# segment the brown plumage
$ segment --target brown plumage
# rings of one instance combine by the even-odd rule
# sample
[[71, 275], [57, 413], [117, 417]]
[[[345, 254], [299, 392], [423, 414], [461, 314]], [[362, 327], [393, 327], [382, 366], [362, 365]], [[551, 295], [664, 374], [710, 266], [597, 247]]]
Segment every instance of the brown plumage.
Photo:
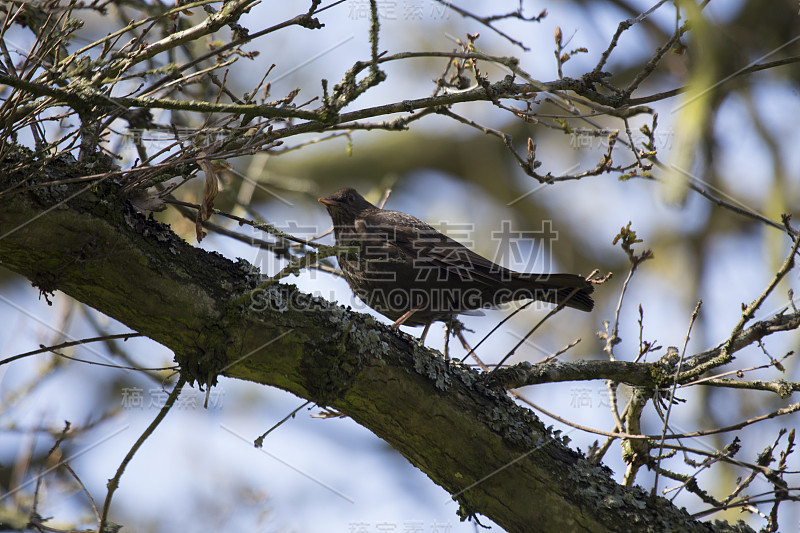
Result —
[[591, 311], [594, 303], [590, 295], [594, 286], [582, 276], [571, 274], [529, 274], [515, 272], [495, 264], [441, 233], [426, 223], [406, 213], [381, 209], [371, 204], [352, 188], [344, 188], [319, 201], [325, 205], [333, 221], [336, 244], [347, 248], [338, 255], [339, 264], [348, 283], [358, 297], [378, 312], [395, 321], [394, 327], [404, 324], [411, 326], [427, 325], [435, 321], [447, 321], [462, 313], [516, 301], [533, 299], [557, 304], [566, 301], [566, 306], [585, 311]]

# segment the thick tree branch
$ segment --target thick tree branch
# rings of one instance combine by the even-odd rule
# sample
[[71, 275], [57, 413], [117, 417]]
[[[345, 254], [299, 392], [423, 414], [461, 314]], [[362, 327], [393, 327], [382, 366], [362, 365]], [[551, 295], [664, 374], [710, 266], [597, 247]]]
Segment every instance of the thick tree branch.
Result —
[[[259, 281], [245, 261], [235, 262], [190, 246], [165, 227], [133, 211], [109, 180], [78, 196], [79, 185], [38, 188], [14, 195], [0, 211], [0, 264], [27, 277], [44, 292], [63, 291], [174, 350], [186, 379], [210, 383], [220, 374], [274, 386], [345, 413], [386, 441], [458, 499], [462, 516], [481, 512], [509, 531], [646, 531], [659, 524], [658, 529], [676, 531], [734, 531], [729, 524], [697, 522], [662, 498], [650, 499], [642, 490], [616, 485], [606, 469], [592, 464], [549, 433], [531, 412], [516, 405], [504, 393], [485, 386], [479, 374], [418, 345], [414, 340], [368, 318], [281, 284], [253, 292]], [[27, 179], [29, 183], [39, 183], [87, 170], [61, 163]], [[3, 171], [15, 163], [13, 154], [0, 164], [0, 179], [3, 190], [24, 177]]]
[[491, 377], [491, 384], [507, 389], [544, 383], [571, 381], [582, 381], [599, 379], [616, 381], [638, 386], [650, 388], [656, 387], [658, 383], [668, 377], [669, 365], [657, 363], [637, 363], [622, 361], [594, 360], [585, 360], [574, 362], [566, 362], [556, 361], [539, 364], [532, 364], [528, 362], [519, 363], [507, 368], [497, 369]]
[[[492, 375], [491, 384], [507, 389], [543, 383], [571, 381], [580, 381], [601, 379], [615, 381], [652, 389], [668, 385], [674, 372], [675, 356], [667, 354], [660, 361], [652, 363], [636, 363], [623, 361], [589, 360], [574, 362], [551, 362], [539, 364], [524, 362], [511, 367], [497, 370]], [[796, 330], [800, 325], [800, 312], [795, 311], [791, 313], [781, 313], [762, 321], [757, 322], [734, 337], [731, 346], [730, 353], [734, 353], [776, 332]], [[706, 366], [722, 354], [725, 342], [714, 348], [688, 357], [683, 363], [679, 383], [686, 383], [697, 378], [697, 368], [709, 370], [719, 365]], [[788, 382], [787, 386], [751, 387], [778, 392], [783, 396], [797, 389], [798, 385]], [[713, 385], [720, 386], [725, 385], [735, 387], [732, 380], [716, 380]]]

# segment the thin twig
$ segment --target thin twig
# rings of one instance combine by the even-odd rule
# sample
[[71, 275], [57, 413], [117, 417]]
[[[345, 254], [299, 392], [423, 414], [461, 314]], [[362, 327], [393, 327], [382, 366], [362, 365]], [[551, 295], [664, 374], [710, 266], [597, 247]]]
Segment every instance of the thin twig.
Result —
[[282, 419], [261, 435], [254, 441], [254, 446], [257, 448], [262, 448], [264, 440], [269, 434], [295, 415], [298, 412], [303, 408], [312, 403], [310, 399], [299, 406]]
[[659, 470], [661, 463], [661, 452], [663, 448], [664, 438], [669, 427], [668, 423], [672, 408], [675, 402], [675, 392], [678, 385], [678, 381], [690, 337], [691, 331], [698, 316], [702, 301], [699, 300], [691, 316], [690, 321], [681, 352], [670, 393], [667, 409], [662, 430], [662, 434], [660, 442], [659, 453], [656, 466], [657, 468], [654, 478], [653, 487], [651, 491], [651, 496], [655, 498], [658, 484]]
[[13, 356], [0, 361], [0, 366], [23, 358], [42, 353], [53, 352], [57, 350], [73, 346], [95, 342], [105, 341], [119, 339], [125, 339], [144, 336], [140, 333], [132, 332], [131, 333], [108, 335], [71, 341], [52, 346], [46, 346], [40, 345], [40, 349]]
[[153, 421], [140, 436], [126, 455], [119, 466], [115, 475], [109, 481], [107, 485], [108, 491], [104, 503], [101, 518], [98, 527], [98, 531], [104, 531], [108, 522], [108, 515], [112, 498], [119, 485], [119, 482], [127, 466], [139, 449], [147, 439], [155, 430], [165, 417], [177, 399], [186, 381], [186, 379], [181, 375], [175, 385], [162, 408]]

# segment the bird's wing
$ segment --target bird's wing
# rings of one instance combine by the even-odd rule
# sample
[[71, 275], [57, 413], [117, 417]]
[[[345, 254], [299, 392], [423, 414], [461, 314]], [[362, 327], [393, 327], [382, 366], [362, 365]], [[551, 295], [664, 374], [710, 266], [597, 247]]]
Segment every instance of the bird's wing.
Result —
[[385, 245], [391, 250], [388, 255], [414, 260], [418, 269], [441, 269], [452, 275], [458, 276], [461, 280], [475, 282], [489, 286], [495, 286], [504, 279], [509, 279], [514, 273], [477, 254], [462, 244], [443, 234], [428, 224], [408, 214], [392, 211], [379, 211], [380, 216], [370, 215], [364, 217], [363, 222], [372, 231], [386, 236]]
[[590, 295], [594, 287], [581, 276], [573, 274], [540, 274], [518, 273], [500, 266], [470, 250], [463, 245], [441, 233], [428, 224], [410, 215], [398, 212], [376, 210], [373, 214], [362, 217], [355, 225], [370, 236], [367, 240], [376, 243], [375, 235], [381, 235], [380, 243], [376, 248], [390, 261], [398, 261], [407, 266], [406, 275], [414, 274], [416, 281], [429, 280], [447, 283], [467, 283], [493, 290], [500, 288], [527, 291], [532, 291], [528, 298], [555, 303], [566, 301], [568, 306], [587, 311], [592, 310], [593, 302]]

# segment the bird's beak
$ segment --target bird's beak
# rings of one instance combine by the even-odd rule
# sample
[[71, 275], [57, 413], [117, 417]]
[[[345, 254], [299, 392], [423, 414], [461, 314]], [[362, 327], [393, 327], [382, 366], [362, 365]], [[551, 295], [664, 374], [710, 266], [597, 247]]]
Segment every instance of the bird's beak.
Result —
[[320, 197], [319, 199], [318, 197], [318, 201], [327, 207], [333, 206], [337, 205], [337, 201], [331, 200], [327, 198]]

